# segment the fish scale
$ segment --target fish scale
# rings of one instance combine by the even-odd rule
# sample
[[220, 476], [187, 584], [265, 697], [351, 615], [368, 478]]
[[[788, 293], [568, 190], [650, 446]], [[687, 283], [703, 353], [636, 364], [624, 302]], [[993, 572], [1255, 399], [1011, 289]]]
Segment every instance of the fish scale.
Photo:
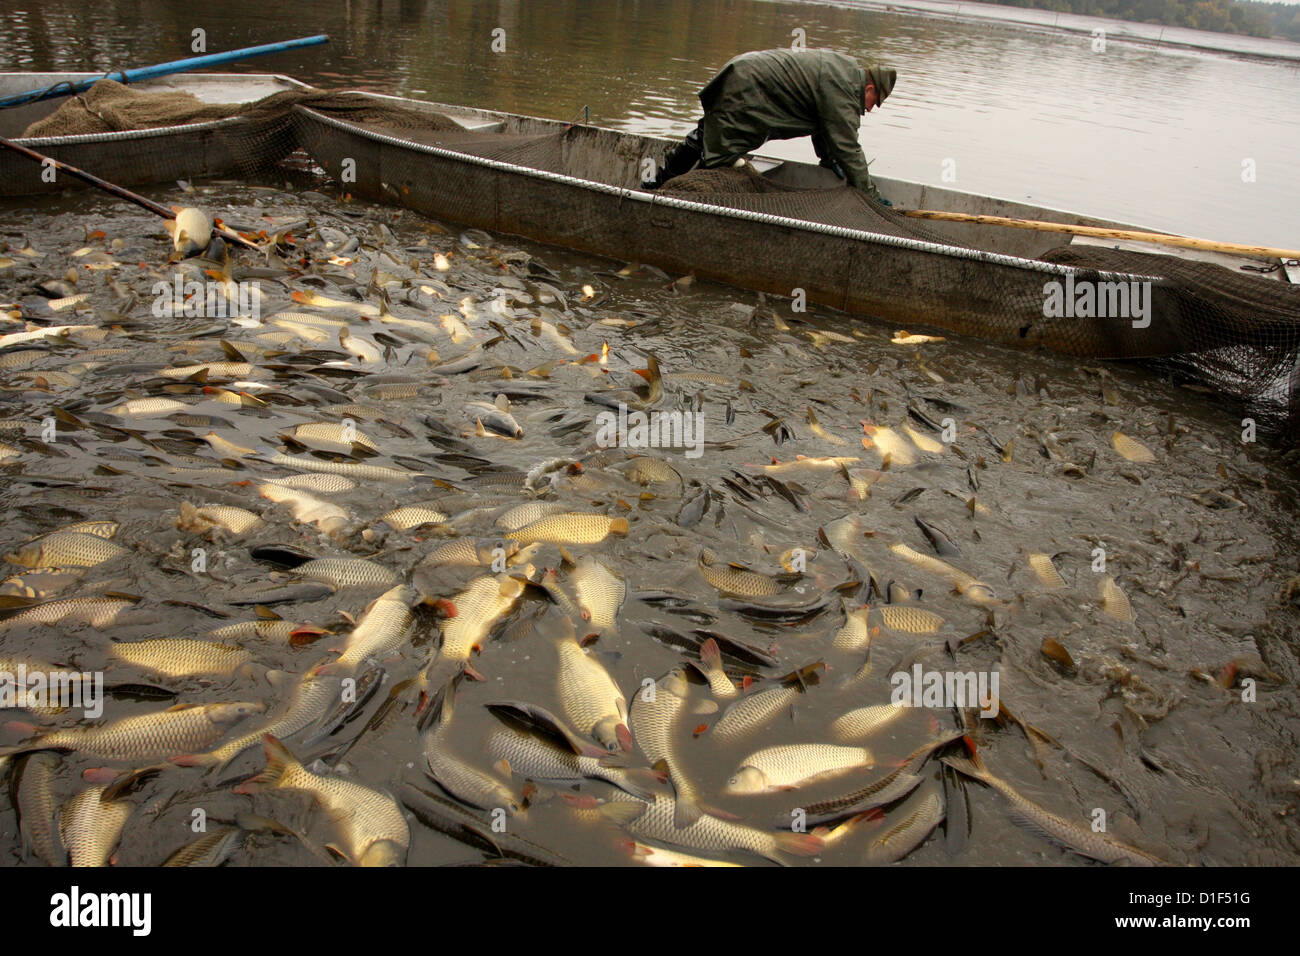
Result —
[[164, 639], [112, 644], [109, 653], [117, 659], [165, 676], [178, 677], [200, 675], [229, 675], [251, 660], [251, 653], [240, 647], [206, 640]]
[[575, 590], [579, 606], [584, 614], [588, 627], [604, 630], [615, 626], [617, 615], [626, 597], [627, 589], [626, 584], [620, 576], [588, 555], [580, 559], [569, 575]]
[[337, 701], [342, 687], [342, 678], [323, 674], [314, 674], [309, 671], [298, 682], [289, 701], [280, 713], [258, 729], [241, 736], [208, 753], [191, 755], [193, 759], [185, 762], [202, 764], [227, 762], [258, 742], [265, 733], [281, 739], [292, 736], [322, 717], [331, 705]]
[[74, 750], [104, 759], [119, 761], [148, 761], [191, 752], [215, 743], [239, 720], [262, 709], [262, 704], [255, 702], [235, 702], [226, 704], [182, 705], [163, 711], [132, 716], [95, 727], [60, 729], [42, 735], [23, 749], [48, 748]]
[[556, 679], [563, 713], [579, 732], [592, 736], [609, 750], [630, 749], [630, 738], [626, 738], [627, 703], [620, 688], [602, 665], [588, 654], [575, 640], [565, 639], [558, 643], [559, 664]]
[[944, 819], [946, 810], [941, 790], [938, 786], [932, 784], [910, 799], [885, 819], [887, 829], [869, 843], [865, 853], [865, 862], [882, 864], [894, 862], [906, 856], [923, 843], [929, 835]]
[[937, 634], [945, 622], [943, 618], [933, 612], [915, 606], [891, 604], [879, 606], [875, 609], [884, 627], [892, 630], [915, 634]]
[[323, 582], [337, 588], [376, 586], [390, 586], [399, 579], [397, 573], [381, 564], [367, 559], [329, 558], [319, 558], [306, 561], [293, 570], [300, 577]]
[[566, 513], [546, 516], [506, 534], [507, 538], [526, 544], [536, 542], [567, 544], [592, 544], [601, 542], [611, 534], [625, 535], [629, 532], [627, 518], [612, 518], [606, 515], [587, 513]]
[[131, 805], [125, 801], [101, 802], [105, 788], [96, 786], [83, 790], [66, 803], [60, 812], [59, 827], [61, 839], [69, 854], [70, 865], [76, 867], [88, 866], [95, 867], [106, 865], [131, 813]]
[[134, 605], [134, 601], [123, 598], [93, 597], [61, 599], [30, 607], [0, 621], [0, 629], [15, 625], [34, 623], [50, 624], [77, 621], [87, 623], [96, 628], [106, 627], [114, 621], [120, 612]]
[[709, 733], [720, 741], [737, 740], [757, 730], [765, 723], [796, 700], [802, 691], [798, 686], [785, 686], [761, 691], [742, 698], [730, 707], [712, 727]]
[[383, 594], [370, 605], [348, 639], [345, 651], [332, 666], [339, 673], [351, 673], [368, 657], [385, 658], [401, 647], [413, 620], [409, 605], [409, 596], [405, 585], [398, 585]]
[[57, 531], [39, 538], [23, 546], [14, 554], [6, 555], [5, 560], [28, 568], [47, 567], [92, 567], [127, 553], [129, 549], [99, 535], [67, 531]]
[[832, 735], [837, 739], [843, 741], [853, 741], [875, 734], [903, 716], [905, 709], [891, 704], [879, 704], [852, 710], [833, 721], [830, 727]]
[[506, 760], [514, 772], [531, 778], [561, 782], [577, 781], [585, 779], [601, 779], [632, 794], [642, 795], [645, 791], [630, 780], [628, 770], [621, 768], [603, 766], [597, 757], [579, 754], [544, 742], [531, 733], [502, 728], [490, 734], [485, 746], [488, 754], [494, 758]]
[[695, 789], [678, 764], [673, 743], [678, 723], [687, 710], [689, 689], [681, 669], [676, 669], [656, 683], [653, 701], [645, 698], [650, 687], [645, 686], [634, 695], [630, 718], [633, 737], [652, 765], [664, 762], [677, 796], [673, 809], [677, 826], [684, 827], [695, 821], [700, 813]]
[[[763, 790], [767, 790], [796, 787], [815, 779], [847, 772], [860, 768], [868, 768], [873, 765], [873, 755], [868, 748], [815, 743], [777, 746], [759, 750], [742, 761], [740, 768], [727, 787], [730, 792], [754, 792], [749, 785], [761, 783]], [[762, 776], [760, 781], [755, 774], [745, 774], [749, 770], [756, 770]]]
[[14, 770], [14, 792], [25, 849], [48, 866], [61, 866], [66, 855], [58, 841], [54, 789], [55, 772], [60, 762], [58, 757], [48, 752], [37, 752], [24, 757]]

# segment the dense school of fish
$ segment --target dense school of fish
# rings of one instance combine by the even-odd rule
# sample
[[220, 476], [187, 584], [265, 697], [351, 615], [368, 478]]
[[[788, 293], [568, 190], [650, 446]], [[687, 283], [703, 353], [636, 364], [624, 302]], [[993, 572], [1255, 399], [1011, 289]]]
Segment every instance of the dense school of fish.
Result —
[[[1180, 437], [1172, 420], [1091, 418], [1092, 430], [972, 417], [943, 369], [944, 339], [737, 302], [713, 317], [681, 317], [693, 283], [636, 264], [555, 269], [517, 244], [323, 196], [243, 190], [221, 218], [263, 246], [259, 254], [173, 232], [173, 255], [153, 223], [64, 250], [35, 236], [10, 237], [0, 253], [0, 364], [7, 576], [0, 586], [0, 672], [103, 672], [108, 698], [98, 720], [53, 701], [9, 700], [0, 748], [18, 830], [0, 835], [13, 858], [52, 865], [266, 863], [292, 853], [323, 864], [404, 865], [417, 839], [452, 841], [478, 860], [543, 864], [590, 861], [685, 865], [892, 863], [937, 840], [953, 860], [1009, 817], [1025, 823], [1022, 857], [1147, 865], [1202, 862], [1203, 843], [1140, 827], [1097, 829], [1093, 806], [1140, 818], [1161, 786], [1184, 785], [1151, 748], [1114, 760], [1024, 711], [1016, 688], [1085, 688], [1131, 741], [1191, 694], [1222, 708], [1244, 678], [1283, 685], [1252, 642], [1178, 674], [1157, 660], [1141, 618], [1174, 614], [1132, 564], [1151, 544], [1073, 537], [1023, 518], [1087, 479], [1140, 489]], [[597, 415], [622, 408], [678, 426], [700, 415], [698, 456], [636, 440], [598, 441]], [[1000, 671], [1001, 685], [977, 700], [893, 700], [897, 674]], [[1223, 515], [1243, 503], [1224, 483], [1178, 505], [1205, 514], [1207, 550]], [[1052, 786], [1048, 768], [1087, 767], [1092, 798]], [[998, 770], [1029, 759], [1044, 773], [1028, 797]], [[1045, 394], [1048, 385], [1017, 374], [1010, 399]], [[1120, 402], [1111, 374], [1094, 369], [1104, 408]], [[1017, 634], [1052, 632], [1016, 658]], [[1026, 496], [999, 493], [1011, 473], [1032, 489]], [[1193, 544], [1180, 566], [1207, 560]]]

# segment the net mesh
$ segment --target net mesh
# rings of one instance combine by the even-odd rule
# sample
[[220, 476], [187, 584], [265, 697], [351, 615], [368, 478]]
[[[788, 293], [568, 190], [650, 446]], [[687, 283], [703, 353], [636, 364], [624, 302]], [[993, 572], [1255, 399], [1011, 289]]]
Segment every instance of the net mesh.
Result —
[[[991, 270], [977, 263], [962, 267], [961, 282], [929, 276], [892, 277], [900, 297], [907, 297], [906, 280], [922, 285], [954, 285], [950, 297], [979, 303], [968, 326], [948, 321], [947, 329], [1008, 340], [1050, 326], [1040, 340], [1070, 354], [1108, 358], [1142, 358], [1236, 398], [1280, 407], [1294, 419], [1299, 399], [1297, 364], [1300, 359], [1300, 286], [1199, 261], [1088, 245], [1066, 245], [1041, 255], [1042, 260], [1082, 270], [1075, 282], [1105, 282], [1101, 272], [1153, 277], [1152, 298], [1164, 326], [1159, 336], [1136, 332], [1129, 321], [1070, 318], [1046, 321], [1042, 294], [1024, 285], [1011, 295], [989, 277]], [[584, 127], [539, 130], [537, 124], [509, 122], [474, 131], [435, 111], [351, 93], [287, 90], [248, 104], [211, 104], [182, 92], [143, 93], [105, 79], [28, 128], [27, 136], [61, 136], [231, 120], [213, 129], [238, 171], [247, 176], [274, 166], [300, 147], [291, 114], [295, 105], [401, 139], [490, 159], [625, 187], [637, 185], [643, 154], [654, 150], [640, 141]], [[848, 187], [807, 189], [771, 181], [747, 163], [740, 167], [691, 171], [664, 184], [661, 194], [731, 208], [959, 247], [964, 245]], [[728, 225], [717, 223], [712, 238], [721, 240]], [[629, 155], [594, 156], [629, 149]]]

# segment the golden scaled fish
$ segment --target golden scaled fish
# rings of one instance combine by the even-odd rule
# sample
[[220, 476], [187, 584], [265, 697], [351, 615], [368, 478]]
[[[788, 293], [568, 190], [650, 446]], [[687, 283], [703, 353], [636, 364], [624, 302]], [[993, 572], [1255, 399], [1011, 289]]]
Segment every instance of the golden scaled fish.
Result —
[[398, 581], [399, 575], [388, 567], [372, 560], [356, 558], [317, 558], [305, 562], [294, 569], [292, 573], [303, 579], [319, 581], [337, 589], [364, 587], [391, 587]]
[[317, 672], [344, 675], [352, 674], [369, 657], [381, 658], [391, 656], [404, 644], [413, 620], [410, 608], [412, 594], [406, 586], [399, 584], [377, 598], [369, 605], [349, 637], [344, 651], [337, 661], [319, 668]]
[[237, 535], [241, 535], [260, 526], [263, 522], [260, 516], [255, 513], [239, 507], [219, 505], [196, 507], [188, 502], [182, 502], [180, 506], [176, 526], [178, 530], [197, 533], [205, 533], [215, 528]]
[[[676, 740], [680, 721], [691, 709], [688, 697], [689, 689], [683, 669], [678, 666], [654, 684], [645, 684], [635, 692], [631, 707], [631, 732], [644, 754], [657, 769], [661, 768], [667, 773], [677, 797], [670, 805], [674, 827], [680, 830], [698, 822], [703, 812], [698, 800], [698, 792], [681, 768], [677, 752]], [[716, 704], [708, 700], [701, 712], [716, 708]]]
[[902, 542], [889, 545], [891, 551], [897, 556], [919, 568], [949, 581], [958, 592], [974, 603], [987, 607], [997, 605], [997, 599], [989, 587], [965, 572], [937, 558], [916, 551]]
[[705, 549], [700, 553], [697, 563], [701, 574], [709, 585], [720, 592], [748, 597], [769, 596], [780, 592], [780, 586], [777, 581], [770, 577], [733, 563], [718, 564], [715, 555]]
[[187, 379], [202, 373], [206, 376], [205, 380], [216, 379], [238, 379], [247, 377], [251, 374], [253, 366], [247, 362], [210, 362], [158, 370], [159, 376], [175, 380]]
[[421, 505], [407, 505], [392, 510], [380, 516], [378, 520], [385, 523], [395, 530], [403, 531], [420, 527], [427, 524], [439, 524], [445, 522], [449, 517], [446, 513], [429, 506]]
[[641, 865], [656, 867], [739, 867], [739, 864], [696, 856], [637, 841], [629, 841], [623, 847], [632, 861]]
[[537, 542], [563, 544], [593, 544], [601, 542], [610, 535], [626, 536], [629, 532], [629, 521], [623, 517], [612, 518], [606, 515], [591, 513], [563, 513], [543, 517], [505, 535], [509, 539], [525, 544]]
[[128, 597], [88, 596], [54, 600], [27, 607], [0, 621], [0, 630], [32, 624], [57, 624], [86, 623], [96, 628], [103, 628], [113, 623], [123, 611], [134, 606], [137, 599]]
[[460, 537], [445, 543], [436, 548], [418, 564], [423, 567], [465, 566], [470, 567], [488, 567], [503, 557], [508, 567], [516, 563], [515, 558], [521, 553], [518, 544], [514, 542], [504, 542], [500, 539]]
[[817, 683], [819, 677], [818, 672], [822, 666], [820, 662], [784, 677], [779, 686], [748, 694], [733, 703], [710, 729], [709, 736], [720, 742], [736, 741], [748, 736], [763, 727], [775, 716], [791, 706], [805, 690], [808, 685]]
[[838, 741], [847, 743], [859, 741], [870, 737], [892, 724], [904, 715], [905, 708], [890, 704], [878, 704], [852, 710], [833, 721], [830, 727], [831, 735]]
[[700, 660], [696, 668], [709, 684], [712, 695], [718, 700], [734, 700], [740, 692], [725, 671], [719, 646], [715, 638], [708, 638], [699, 647]]
[[907, 436], [918, 449], [929, 454], [943, 454], [947, 449], [947, 445], [920, 432], [907, 424], [903, 424], [903, 430]]
[[1045, 553], [1029, 552], [1027, 556], [1028, 564], [1041, 584], [1048, 589], [1057, 589], [1066, 587], [1066, 582], [1054, 565], [1051, 556]]
[[570, 637], [559, 640], [557, 645], [558, 663], [556, 681], [562, 714], [579, 733], [591, 736], [610, 752], [631, 751], [633, 741], [627, 724], [628, 707], [624, 694], [604, 666], [574, 639]]
[[421, 676], [419, 684], [426, 695], [436, 694], [468, 662], [472, 652], [481, 647], [496, 626], [514, 610], [522, 596], [525, 586], [522, 582], [505, 574], [483, 576], [475, 579], [463, 590], [446, 603], [454, 613], [441, 626], [441, 645]]
[[205, 636], [210, 640], [220, 642], [255, 640], [265, 640], [297, 646], [311, 643], [327, 633], [324, 629], [315, 626], [277, 618], [265, 618], [256, 620], [234, 622], [209, 631]]
[[890, 604], [876, 607], [874, 611], [882, 626], [890, 630], [921, 635], [937, 634], [945, 624], [944, 618], [933, 612], [908, 604]]
[[303, 471], [318, 472], [347, 477], [355, 481], [365, 481], [374, 480], [381, 481], [410, 482], [417, 473], [387, 467], [363, 463], [325, 461], [302, 457], [295, 457], [278, 453], [267, 459], [271, 463]]
[[544, 517], [564, 511], [565, 506], [559, 502], [531, 501], [510, 508], [497, 517], [495, 525], [508, 531], [514, 531], [524, 527]]
[[333, 299], [311, 291], [296, 290], [290, 295], [294, 302], [319, 308], [352, 310], [362, 315], [370, 317], [378, 317], [382, 310], [377, 306], [355, 300], [345, 300]]
[[1127, 461], [1141, 463], [1150, 463], [1156, 460], [1153, 452], [1140, 442], [1116, 430], [1112, 436], [1112, 444], [1116, 451]]
[[89, 534], [108, 539], [114, 538], [120, 526], [118, 522], [107, 520], [93, 520], [74, 523], [61, 527], [56, 531], [63, 532]]
[[743, 760], [740, 766], [728, 781], [725, 791], [732, 794], [752, 794], [794, 789], [811, 782], [874, 766], [874, 757], [869, 748], [813, 743], [775, 746], [759, 750]]
[[10, 752], [23, 752], [38, 749], [73, 750], [110, 761], [131, 762], [165, 759], [209, 746], [221, 738], [235, 725], [249, 716], [264, 711], [262, 702], [239, 701], [199, 705], [180, 704], [166, 710], [124, 718], [97, 726], [68, 728], [50, 731], [17, 748], [6, 748]]
[[289, 507], [296, 521], [314, 524], [327, 534], [336, 532], [345, 527], [348, 521], [348, 514], [344, 509], [332, 503], [316, 498], [304, 491], [271, 484], [261, 484], [258, 489], [261, 496], [275, 503], [283, 503]]
[[[507, 782], [481, 770], [460, 758], [451, 748], [449, 740], [453, 710], [454, 684], [449, 684], [440, 692], [431, 709], [433, 724], [424, 735], [425, 773], [451, 795], [465, 803], [486, 810], [500, 809], [513, 815], [519, 811], [519, 803]], [[508, 761], [502, 759], [493, 768], [508, 780], [512, 772]]]
[[574, 562], [565, 559], [569, 570], [568, 579], [576, 595], [578, 608], [588, 632], [602, 632], [615, 626], [618, 614], [626, 598], [627, 586], [623, 578], [590, 555], [586, 555]]
[[221, 866], [241, 844], [243, 837], [243, 831], [237, 827], [221, 827], [211, 831], [186, 844], [170, 855], [160, 866], [167, 867], [210, 867]]
[[295, 790], [309, 794], [326, 812], [334, 825], [338, 840], [325, 845], [356, 866], [399, 866], [404, 865], [410, 841], [409, 828], [397, 802], [388, 794], [339, 777], [318, 775], [305, 769], [283, 743], [268, 733], [262, 737], [267, 763], [266, 770], [235, 788], [236, 793], [246, 794], [271, 789]]
[[870, 627], [868, 623], [870, 607], [864, 606], [855, 610], [846, 612], [846, 619], [844, 625], [837, 629], [833, 638], [832, 645], [837, 651], [860, 651], [869, 646], [872, 636]]
[[55, 776], [61, 759], [57, 755], [43, 750], [17, 758], [13, 769], [12, 786], [13, 800], [18, 816], [24, 857], [30, 855], [49, 866], [62, 866], [66, 862], [67, 852], [61, 842], [56, 824], [57, 810], [54, 792]]
[[1134, 614], [1128, 598], [1115, 582], [1113, 578], [1107, 575], [1102, 577], [1099, 587], [1103, 613], [1116, 620], [1128, 623], [1134, 621]]
[[377, 451], [378, 446], [374, 439], [347, 423], [316, 422], [297, 425], [292, 431], [293, 437], [305, 442], [316, 441], [344, 446], [355, 444]]
[[863, 447], [876, 450], [894, 466], [906, 466], [914, 464], [917, 460], [915, 447], [896, 431], [889, 427], [879, 426], [864, 422], [863, 426], [866, 436], [862, 440]]
[[28, 568], [63, 567], [92, 567], [128, 553], [129, 549], [98, 535], [61, 531], [48, 534], [22, 546], [15, 553], [4, 556], [6, 561]]
[[74, 867], [98, 867], [108, 865], [126, 822], [131, 813], [131, 804], [125, 800], [103, 801], [104, 787], [98, 786], [83, 790], [65, 804], [59, 813], [59, 831], [62, 842], [68, 851], [70, 865]]
[[916, 345], [932, 343], [938, 343], [946, 341], [945, 337], [920, 334], [914, 334], [910, 333], [905, 330], [897, 330], [891, 339], [891, 343], [897, 345]]
[[865, 850], [863, 861], [870, 865], [883, 865], [902, 859], [922, 844], [947, 815], [941, 785], [936, 777], [932, 777], [902, 804], [885, 816], [882, 830], [872, 837]]
[[780, 476], [817, 473], [838, 470], [862, 463], [859, 457], [814, 457], [798, 455], [794, 460], [783, 462], [774, 462], [763, 466], [763, 470], [770, 475]]
[[109, 414], [121, 416], [147, 416], [158, 417], [185, 410], [189, 407], [184, 403], [174, 399], [162, 398], [140, 398], [130, 400], [107, 410]]
[[167, 677], [212, 676], [229, 676], [244, 668], [251, 660], [250, 652], [239, 646], [206, 640], [162, 638], [135, 642], [121, 642], [112, 644], [109, 649], [110, 656], [127, 664]]

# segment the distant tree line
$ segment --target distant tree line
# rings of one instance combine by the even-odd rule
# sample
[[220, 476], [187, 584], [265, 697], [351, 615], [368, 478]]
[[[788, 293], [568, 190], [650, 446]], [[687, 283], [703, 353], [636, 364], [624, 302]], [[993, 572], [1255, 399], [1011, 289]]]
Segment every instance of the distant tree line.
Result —
[[995, 0], [1005, 5], [1027, 7], [1069, 13], [1262, 37], [1274, 36], [1300, 41], [1300, 5], [1277, 2], [1270, 3], [1234, 0]]

